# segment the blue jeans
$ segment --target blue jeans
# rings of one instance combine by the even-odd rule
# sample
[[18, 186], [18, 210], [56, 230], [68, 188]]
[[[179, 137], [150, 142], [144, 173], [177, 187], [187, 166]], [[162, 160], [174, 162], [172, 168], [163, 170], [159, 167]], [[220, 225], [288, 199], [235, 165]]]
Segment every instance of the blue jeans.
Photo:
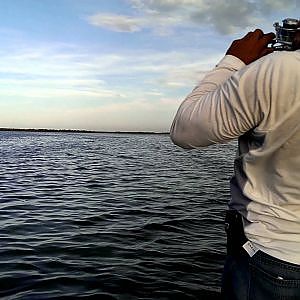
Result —
[[251, 259], [246, 252], [235, 253], [228, 255], [225, 263], [222, 282], [222, 299], [227, 300], [300, 300], [300, 265], [291, 264], [275, 258], [259, 250]]

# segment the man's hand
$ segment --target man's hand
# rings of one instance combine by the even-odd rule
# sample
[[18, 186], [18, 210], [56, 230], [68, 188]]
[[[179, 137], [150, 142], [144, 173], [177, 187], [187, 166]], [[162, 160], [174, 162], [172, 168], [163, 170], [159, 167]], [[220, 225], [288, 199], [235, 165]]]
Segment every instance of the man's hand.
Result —
[[257, 29], [253, 32], [250, 32], [240, 39], [233, 41], [233, 42], [227, 51], [226, 54], [234, 56], [242, 60], [245, 64], [249, 64], [254, 61], [274, 51], [266, 46], [275, 38], [275, 34], [273, 33], [264, 34], [262, 30]]

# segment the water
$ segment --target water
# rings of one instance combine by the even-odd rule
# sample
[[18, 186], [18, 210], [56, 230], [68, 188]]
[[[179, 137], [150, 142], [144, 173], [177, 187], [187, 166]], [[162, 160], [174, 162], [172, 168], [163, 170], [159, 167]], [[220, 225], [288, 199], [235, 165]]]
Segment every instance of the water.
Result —
[[167, 135], [50, 133], [0, 132], [1, 173], [0, 181], [0, 299], [8, 299], [191, 299], [218, 299], [222, 268], [225, 252], [225, 238], [223, 230], [223, 218], [229, 196], [228, 181], [232, 173], [232, 162], [236, 145], [215, 146], [199, 151], [185, 151], [173, 145]]

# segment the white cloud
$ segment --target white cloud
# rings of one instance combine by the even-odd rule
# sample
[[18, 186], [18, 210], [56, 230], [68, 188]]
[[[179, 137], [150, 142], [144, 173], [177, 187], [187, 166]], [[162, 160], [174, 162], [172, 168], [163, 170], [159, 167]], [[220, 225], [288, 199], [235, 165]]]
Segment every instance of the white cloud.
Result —
[[198, 24], [205, 25], [213, 28], [222, 34], [230, 34], [236, 32], [241, 29], [243, 30], [252, 26], [257, 26], [263, 23], [266, 17], [272, 13], [280, 12], [291, 13], [297, 9], [297, 0], [263, 0], [261, 1], [255, 0], [157, 0], [129, 0], [132, 6], [138, 14], [138, 17], [118, 15], [97, 14], [88, 18], [90, 24], [106, 28], [110, 30], [132, 32], [144, 29], [152, 29], [154, 33], [163, 34], [168, 34], [175, 31], [173, 29], [178, 27], [193, 28]]
[[148, 13], [139, 17], [135, 17], [126, 15], [100, 13], [93, 15], [87, 17], [88, 23], [95, 26], [118, 32], [126, 32], [130, 33], [134, 32], [138, 32], [148, 28], [154, 32], [159, 35], [166, 35], [170, 34], [174, 30], [170, 29], [177, 24], [181, 24], [182, 19], [179, 15], [175, 16], [162, 16], [160, 13], [148, 11]]
[[92, 25], [96, 26], [101, 27], [115, 31], [124, 32], [134, 32], [142, 30], [144, 20], [140, 18], [136, 18], [128, 16], [120, 15], [108, 14], [104, 14], [98, 13], [98, 14], [90, 16], [87, 18], [89, 23]]

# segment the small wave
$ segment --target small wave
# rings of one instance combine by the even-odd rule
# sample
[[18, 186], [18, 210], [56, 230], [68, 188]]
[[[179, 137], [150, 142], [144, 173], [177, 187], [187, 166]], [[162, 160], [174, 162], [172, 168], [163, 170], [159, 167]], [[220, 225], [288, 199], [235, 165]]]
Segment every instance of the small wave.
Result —
[[92, 216], [90, 217], [77, 220], [73, 220], [72, 223], [76, 225], [83, 226], [92, 226], [99, 225], [99, 223], [108, 221], [108, 216], [109, 218], [110, 214], [102, 214], [104, 215], [96, 216]]

